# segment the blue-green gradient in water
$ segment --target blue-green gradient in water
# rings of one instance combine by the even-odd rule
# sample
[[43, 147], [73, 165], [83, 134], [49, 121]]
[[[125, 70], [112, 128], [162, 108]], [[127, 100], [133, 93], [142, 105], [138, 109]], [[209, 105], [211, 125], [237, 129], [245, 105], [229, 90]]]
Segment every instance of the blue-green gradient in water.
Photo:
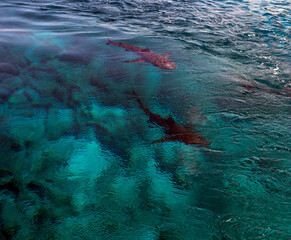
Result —
[[[290, 5], [287, 0], [194, 1], [138, 0], [46, 0], [42, 1], [2, 0], [0, 6], [0, 239], [115, 240], [207, 240], [254, 239], [289, 240], [291, 236], [291, 134], [290, 31]], [[194, 131], [212, 144], [206, 148], [177, 141], [151, 143], [167, 135], [165, 129], [152, 122], [139, 105], [133, 90], [150, 111], [165, 118], [171, 115], [180, 126], [195, 126]], [[132, 64], [121, 61], [136, 59], [136, 54], [106, 43], [106, 32], [112, 40], [150, 49], [160, 54], [171, 52], [170, 59], [178, 65], [177, 70], [172, 71], [158, 68], [148, 63]]]

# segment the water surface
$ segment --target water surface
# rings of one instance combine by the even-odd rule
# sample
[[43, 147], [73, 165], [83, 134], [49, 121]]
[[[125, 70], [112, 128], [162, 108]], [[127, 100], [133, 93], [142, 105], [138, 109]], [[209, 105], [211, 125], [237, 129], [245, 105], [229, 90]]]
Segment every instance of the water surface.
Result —
[[[290, 138], [291, 126], [290, 37], [290, 4], [286, 1], [224, 1], [143, 1], [67, 0], [25, 1], [5, 0], [0, 3], [0, 171], [1, 239], [174, 239], [277, 239], [290, 239], [291, 233], [291, 183], [291, 142]], [[194, 126], [194, 131], [212, 143], [208, 148], [176, 141], [151, 143], [167, 135], [165, 129], [151, 121], [139, 105], [133, 90], [150, 111], [165, 118], [171, 116], [181, 126]], [[170, 58], [179, 67], [174, 71], [160, 69], [148, 63], [136, 64], [122, 63], [122, 61], [136, 59], [137, 55], [112, 45], [106, 45], [106, 32], [112, 40], [150, 49], [159, 54], [171, 52]]]

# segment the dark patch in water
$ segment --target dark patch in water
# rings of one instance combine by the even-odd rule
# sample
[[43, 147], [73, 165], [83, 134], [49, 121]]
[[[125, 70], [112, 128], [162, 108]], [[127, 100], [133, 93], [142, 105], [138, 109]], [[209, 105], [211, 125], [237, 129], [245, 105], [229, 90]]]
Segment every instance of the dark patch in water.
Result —
[[163, 230], [165, 231], [160, 231], [158, 240], [179, 240], [182, 238], [180, 238], [178, 233], [176, 233], [173, 231], [167, 230]]
[[53, 96], [57, 99], [62, 102], [65, 100], [65, 93], [57, 88], [54, 88], [52, 92], [52, 96]]
[[49, 107], [53, 104], [50, 102], [46, 102], [48, 103], [32, 103], [32, 107], [34, 108], [38, 108], [43, 109], [44, 108], [47, 112], [49, 109]]
[[12, 92], [10, 89], [4, 86], [0, 86], [0, 98], [5, 99], [10, 96], [10, 95]]
[[0, 73], [5, 73], [13, 75], [19, 75], [20, 72], [18, 68], [12, 64], [8, 63], [0, 63]]
[[0, 178], [10, 177], [14, 174], [13, 173], [6, 169], [1, 168], [0, 171]]
[[27, 99], [29, 102], [33, 102], [33, 99], [29, 93], [25, 90], [24, 89], [23, 94]]
[[107, 84], [103, 82], [102, 82], [97, 78], [95, 77], [90, 79], [90, 84], [95, 87], [99, 88], [99, 89], [103, 91], [101, 92], [108, 93], [109, 93], [110, 89], [109, 91], [110, 87], [109, 84]]
[[93, 57], [88, 56], [86, 52], [80, 52], [68, 51], [70, 52], [66, 52], [61, 55], [57, 57], [60, 61], [71, 63], [74, 63], [83, 65], [87, 65], [91, 62], [92, 58]]
[[46, 193], [46, 189], [44, 189], [42, 185], [36, 182], [32, 181], [25, 186], [30, 190], [34, 192], [41, 198], [45, 197]]
[[246, 101], [238, 99], [231, 98], [227, 97], [229, 98], [224, 97], [226, 98], [217, 98], [212, 101], [217, 104], [220, 108], [225, 109], [242, 109], [249, 108], [249, 106]]
[[163, 172], [168, 173], [170, 173], [173, 181], [179, 189], [184, 189], [188, 187], [187, 185], [188, 183], [183, 179], [181, 177], [177, 172], [179, 168], [181, 165], [178, 160], [175, 162], [170, 163], [168, 162], [163, 161], [163, 159], [158, 157], [157, 156], [158, 165], [159, 169]]
[[5, 149], [9, 149], [10, 151], [17, 152], [21, 151], [22, 149], [21, 145], [13, 139], [5, 135], [2, 135], [1, 133], [0, 138], [0, 149], [3, 148], [2, 150]]
[[67, 87], [67, 99], [66, 103], [68, 107], [73, 108], [79, 105], [80, 105], [80, 103], [74, 99], [73, 100], [73, 95], [74, 91], [79, 91], [79, 92], [81, 91], [80, 87], [76, 86], [71, 86]]
[[17, 152], [21, 151], [22, 147], [21, 149], [21, 145], [15, 142], [13, 142], [10, 144], [10, 148], [8, 148], [12, 151]]
[[2, 225], [2, 221], [0, 218], [0, 223], [1, 223], [0, 227], [1, 231], [0, 238], [2, 240], [12, 240], [16, 234], [18, 230], [18, 227], [14, 228], [16, 227], [9, 227], [3, 224]]
[[18, 197], [20, 190], [19, 186], [17, 185], [19, 185], [15, 179], [13, 178], [11, 179], [7, 179], [9, 180], [2, 182], [4, 183], [0, 183], [0, 190], [8, 193], [11, 193], [17, 197]]

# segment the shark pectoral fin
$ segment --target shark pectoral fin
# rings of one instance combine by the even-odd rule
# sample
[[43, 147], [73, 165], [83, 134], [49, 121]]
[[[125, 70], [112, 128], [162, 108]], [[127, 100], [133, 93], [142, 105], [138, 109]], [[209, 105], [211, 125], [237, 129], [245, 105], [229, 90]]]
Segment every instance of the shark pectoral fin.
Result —
[[160, 56], [167, 58], [172, 54], [170, 53], [165, 53], [167, 54], [163, 54]]
[[122, 62], [127, 63], [142, 63], [146, 62], [144, 59], [140, 58], [138, 59], [126, 61], [122, 61]]
[[142, 48], [141, 52], [150, 52], [150, 49], [147, 47], [143, 49]]

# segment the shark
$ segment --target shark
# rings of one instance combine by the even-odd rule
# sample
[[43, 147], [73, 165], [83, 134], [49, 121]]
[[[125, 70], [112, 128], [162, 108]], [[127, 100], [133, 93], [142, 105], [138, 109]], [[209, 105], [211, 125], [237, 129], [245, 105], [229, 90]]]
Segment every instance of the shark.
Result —
[[161, 117], [159, 114], [155, 114], [150, 111], [142, 102], [141, 100], [133, 90], [133, 95], [135, 96], [137, 103], [138, 101], [139, 106], [145, 113], [149, 118], [149, 122], [155, 123], [163, 128], [166, 134], [166, 136], [161, 138], [162, 139], [155, 140], [151, 143], [159, 143], [177, 141], [182, 142], [188, 145], [196, 145], [202, 147], [208, 148], [209, 147], [211, 143], [206, 139], [198, 133], [194, 131], [194, 126], [189, 126], [185, 127], [180, 125], [176, 123], [172, 116], [170, 116], [166, 118]]
[[257, 93], [257, 92], [261, 92], [271, 94], [288, 97], [291, 97], [291, 88], [287, 86], [286, 86], [282, 88], [277, 88], [265, 87], [264, 89], [264, 86], [258, 87], [249, 82], [241, 82], [240, 85], [246, 89], [246, 92]]
[[147, 47], [145, 48], [141, 48], [136, 46], [119, 43], [113, 41], [109, 39], [108, 35], [106, 33], [106, 36], [108, 40], [107, 45], [113, 44], [119, 47], [125, 48], [126, 51], [130, 51], [134, 52], [140, 56], [140, 58], [133, 60], [126, 61], [122, 61], [122, 62], [127, 63], [142, 63], [146, 62], [150, 63], [155, 66], [162, 68], [162, 69], [173, 70], [177, 69], [177, 67], [175, 63], [169, 59], [168, 59], [171, 54], [172, 53], [168, 53], [160, 55], [152, 51]]

